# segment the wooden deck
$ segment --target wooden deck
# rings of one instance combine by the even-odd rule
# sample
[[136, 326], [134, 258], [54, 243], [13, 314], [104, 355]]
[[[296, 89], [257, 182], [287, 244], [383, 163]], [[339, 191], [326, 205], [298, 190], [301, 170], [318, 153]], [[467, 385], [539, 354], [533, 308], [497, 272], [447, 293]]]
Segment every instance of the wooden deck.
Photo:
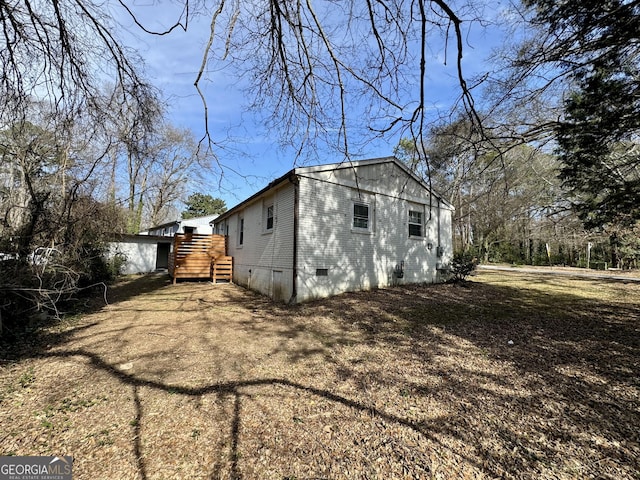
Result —
[[173, 247], [169, 257], [169, 273], [175, 285], [177, 279], [193, 279], [206, 278], [211, 279], [214, 283], [220, 280], [232, 281], [233, 267], [233, 258], [226, 255], [226, 238], [221, 235], [183, 234], [176, 234], [174, 238]]

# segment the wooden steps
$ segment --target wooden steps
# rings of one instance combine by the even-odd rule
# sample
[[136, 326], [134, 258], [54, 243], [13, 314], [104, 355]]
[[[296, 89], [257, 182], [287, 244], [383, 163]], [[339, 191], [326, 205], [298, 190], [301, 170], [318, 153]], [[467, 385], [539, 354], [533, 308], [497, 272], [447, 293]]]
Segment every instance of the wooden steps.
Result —
[[230, 282], [232, 281], [233, 269], [233, 257], [229, 256], [223, 256], [214, 258], [211, 268], [211, 278], [213, 283], [215, 283], [219, 280], [224, 280]]

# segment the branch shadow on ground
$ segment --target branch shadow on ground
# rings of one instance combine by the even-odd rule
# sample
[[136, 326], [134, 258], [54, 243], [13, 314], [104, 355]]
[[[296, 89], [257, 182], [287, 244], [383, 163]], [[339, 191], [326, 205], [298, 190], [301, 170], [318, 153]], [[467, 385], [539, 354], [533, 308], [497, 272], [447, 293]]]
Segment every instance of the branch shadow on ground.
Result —
[[[260, 378], [242, 381], [221, 382], [200, 387], [181, 387], [141, 378], [128, 374], [109, 364], [95, 354], [81, 350], [69, 350], [44, 353], [43, 357], [54, 358], [63, 358], [80, 357], [88, 360], [94, 369], [107, 373], [124, 384], [132, 387], [135, 411], [133, 447], [138, 473], [142, 479], [149, 478], [142, 448], [141, 429], [144, 416], [139, 391], [142, 387], [177, 395], [192, 397], [200, 397], [211, 394], [233, 398], [233, 413], [231, 421], [231, 453], [230, 478], [239, 479], [243, 477], [238, 465], [239, 453], [241, 413], [241, 399], [244, 395], [241, 389], [249, 387], [262, 387], [279, 386], [306, 393], [361, 412], [365, 412], [388, 422], [406, 427], [430, 439], [444, 448], [448, 448], [433, 435], [427, 425], [395, 415], [324, 389], [302, 384], [283, 378]], [[479, 469], [484, 469], [482, 465], [470, 457], [465, 459]]]
[[71, 315], [63, 316], [60, 321], [51, 325], [51, 319], [45, 320], [17, 338], [0, 338], [0, 359], [6, 362], [13, 362], [26, 358], [37, 357], [41, 352], [58, 345], [63, 345], [70, 339], [82, 331], [90, 330], [97, 323], [77, 323], [82, 317], [98, 312], [112, 304], [116, 304], [157, 291], [170, 284], [170, 279], [166, 273], [160, 274], [152, 274], [131, 276], [121, 279], [110, 285], [102, 285], [95, 287], [96, 295], [91, 297]]
[[[581, 295], [569, 293], [550, 293], [540, 290], [477, 283], [462, 288], [454, 286], [423, 287], [413, 286], [378, 291], [372, 296], [350, 294], [299, 307], [302, 317], [317, 309], [332, 312], [364, 333], [365, 342], [384, 342], [394, 347], [398, 357], [410, 353], [429, 369], [436, 359], [453, 355], [467, 347], [485, 359], [488, 365], [508, 366], [511, 371], [506, 375], [461, 364], [449, 372], [438, 366], [431, 372], [443, 381], [439, 392], [415, 382], [405, 382], [404, 392], [425, 398], [451, 390], [444, 398], [461, 414], [461, 420], [431, 425], [434, 431], [462, 440], [480, 461], [485, 472], [491, 474], [533, 472], [548, 465], [561, 464], [560, 458], [577, 454], [575, 462], [584, 462], [580, 475], [623, 475], [640, 470], [640, 437], [635, 426], [640, 424], [638, 365], [640, 354], [640, 304], [636, 301], [607, 301], [588, 299]], [[399, 375], [388, 375], [380, 368], [375, 379], [390, 388], [398, 388]], [[361, 378], [364, 385], [371, 379], [369, 373], [348, 367], [344, 377]], [[480, 425], [468, 419], [470, 411], [486, 415], [491, 424]], [[498, 436], [500, 448], [484, 447], [483, 436]], [[637, 300], [640, 290], [633, 286], [626, 294]], [[513, 450], [517, 455], [501, 455], [498, 450]], [[540, 279], [541, 284], [556, 282], [552, 279]], [[590, 281], [602, 285], [598, 280], [582, 280], [586, 286]]]
[[[465, 288], [450, 285], [401, 287], [373, 292], [347, 294], [298, 306], [282, 306], [246, 291], [224, 290], [223, 301], [212, 302], [189, 291], [189, 302], [197, 302], [200, 312], [231, 311], [231, 317], [215, 316], [201, 320], [206, 328], [216, 328], [216, 322], [234, 322], [231, 328], [257, 342], [274, 339], [266, 355], [285, 355], [292, 367], [320, 357], [335, 377], [333, 387], [347, 381], [359, 386], [357, 397], [289, 378], [286, 371], [280, 376], [263, 376], [246, 373], [247, 378], [190, 386], [129, 373], [89, 348], [64, 348], [75, 333], [91, 331], [91, 323], [47, 341], [62, 349], [44, 348], [31, 353], [44, 358], [83, 358], [94, 370], [104, 372], [132, 389], [135, 414], [133, 449], [140, 478], [149, 478], [149, 469], [144, 456], [141, 426], [145, 421], [140, 389], [149, 389], [194, 399], [211, 394], [231, 401], [228, 475], [232, 478], [243, 478], [241, 458], [243, 403], [249, 389], [279, 387], [371, 415], [419, 434], [439, 449], [453, 453], [487, 476], [537, 478], [572, 460], [583, 464], [574, 475], [592, 477], [640, 471], [637, 426], [640, 422], [638, 380], [640, 304], [590, 300], [569, 293], [549, 294], [535, 290], [470, 282]], [[449, 416], [427, 420], [413, 419], [396, 405], [380, 406], [366, 394], [374, 386], [399, 404], [408, 398], [427, 406], [429, 401], [449, 406]], [[361, 357], [343, 357], [353, 349], [366, 351], [380, 345], [389, 358], [386, 363]], [[215, 339], [200, 339], [204, 348], [216, 349]], [[327, 331], [323, 323], [309, 319], [328, 318], [333, 329]], [[153, 357], [171, 353], [174, 346], [168, 344]], [[212, 471], [212, 478], [223, 476], [221, 462]], [[403, 371], [405, 365], [419, 366], [418, 374]]]

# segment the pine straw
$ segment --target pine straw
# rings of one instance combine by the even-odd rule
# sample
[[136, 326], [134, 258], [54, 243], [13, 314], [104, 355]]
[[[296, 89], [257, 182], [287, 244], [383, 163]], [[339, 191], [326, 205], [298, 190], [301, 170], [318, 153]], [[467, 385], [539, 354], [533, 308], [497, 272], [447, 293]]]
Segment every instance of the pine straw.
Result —
[[320, 478], [640, 478], [640, 404], [640, 285], [484, 271], [464, 286], [448, 285], [413, 286], [349, 294], [294, 307], [281, 306], [233, 285], [184, 282], [172, 287], [164, 277], [143, 277], [121, 284], [112, 291], [110, 305], [69, 324], [45, 331], [35, 342], [4, 350], [0, 367], [0, 453], [22, 455], [73, 455], [75, 479], [191, 478], [299, 479]]

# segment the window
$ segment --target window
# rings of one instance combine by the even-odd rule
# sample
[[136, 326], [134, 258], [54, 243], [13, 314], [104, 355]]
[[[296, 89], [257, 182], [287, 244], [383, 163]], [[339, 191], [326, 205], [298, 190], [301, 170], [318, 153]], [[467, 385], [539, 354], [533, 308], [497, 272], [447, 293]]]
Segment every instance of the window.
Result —
[[416, 236], [420, 237], [424, 235], [422, 231], [423, 227], [422, 220], [422, 212], [418, 211], [410, 210], [409, 213], [408, 225], [409, 227], [409, 236]]
[[271, 230], [273, 229], [274, 221], [274, 208], [273, 204], [267, 207], [266, 212], [266, 228], [267, 230]]
[[328, 269], [326, 268], [317, 268], [316, 271], [316, 276], [328, 276]]
[[243, 245], [244, 237], [244, 218], [240, 217], [238, 221], [238, 245]]
[[369, 205], [363, 203], [355, 202], [353, 204], [353, 228], [368, 230], [370, 221], [369, 214]]
[[187, 234], [191, 234], [195, 233], [195, 227], [191, 226], [185, 226], [184, 229], [184, 233]]
[[275, 223], [275, 208], [274, 197], [263, 199], [262, 204], [262, 215], [261, 228], [263, 234], [268, 233], [272, 233], [274, 229]]

